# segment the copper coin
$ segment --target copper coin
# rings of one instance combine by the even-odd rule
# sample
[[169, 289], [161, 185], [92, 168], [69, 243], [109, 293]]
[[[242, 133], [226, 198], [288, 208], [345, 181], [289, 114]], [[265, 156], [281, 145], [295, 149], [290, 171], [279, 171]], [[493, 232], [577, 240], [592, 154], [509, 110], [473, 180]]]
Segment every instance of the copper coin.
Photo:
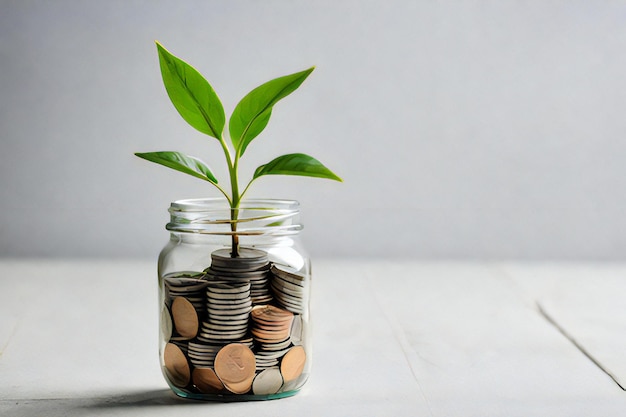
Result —
[[224, 385], [220, 380], [215, 373], [213, 369], [209, 368], [195, 368], [192, 376], [194, 385], [196, 386], [201, 393], [210, 394], [219, 393], [224, 389]]
[[256, 371], [256, 362], [254, 354], [245, 344], [233, 343], [222, 348], [218, 353], [215, 359], [215, 372], [228, 390], [237, 394], [243, 394], [250, 390]]
[[294, 380], [299, 377], [302, 373], [306, 360], [306, 356], [304, 348], [301, 346], [295, 346], [288, 351], [283, 358], [280, 367], [281, 373], [285, 382], [288, 382]]
[[253, 319], [257, 319], [263, 321], [267, 321], [272, 322], [286, 320], [291, 320], [293, 316], [293, 313], [275, 306], [269, 305], [260, 305], [254, 307], [251, 312]]
[[164, 350], [164, 359], [165, 371], [168, 378], [175, 386], [182, 387], [187, 386], [190, 380], [190, 369], [186, 357], [179, 347], [171, 343], [167, 343]]
[[190, 339], [197, 335], [199, 322], [197, 312], [191, 303], [183, 297], [176, 297], [172, 304], [172, 316], [175, 328], [181, 336]]

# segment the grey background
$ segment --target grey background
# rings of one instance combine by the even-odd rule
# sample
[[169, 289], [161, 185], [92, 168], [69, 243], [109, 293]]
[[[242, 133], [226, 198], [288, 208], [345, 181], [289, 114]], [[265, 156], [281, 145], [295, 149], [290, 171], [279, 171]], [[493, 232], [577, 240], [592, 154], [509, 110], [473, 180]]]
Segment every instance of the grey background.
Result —
[[283, 153], [306, 152], [318, 158], [344, 178], [343, 184], [313, 179], [271, 177], [260, 180], [249, 196], [298, 199], [303, 203], [304, 240], [313, 256], [392, 257], [480, 259], [565, 259], [626, 260], [626, 141], [626, 1], [171, 1], [5, 1], [0, 1], [0, 257], [155, 257], [168, 237], [164, 227], [170, 200], [219, 195], [202, 182], [133, 157], [135, 151], [178, 150], [203, 158], [224, 179], [225, 170], [219, 145], [188, 126], [171, 106], [161, 82], [154, 39], [160, 40], [167, 48], [199, 69], [215, 87], [229, 113], [248, 90], [274, 77], [317, 65], [316, 71], [296, 93], [277, 105], [267, 130], [253, 142], [243, 161], [245, 178], [257, 166]]

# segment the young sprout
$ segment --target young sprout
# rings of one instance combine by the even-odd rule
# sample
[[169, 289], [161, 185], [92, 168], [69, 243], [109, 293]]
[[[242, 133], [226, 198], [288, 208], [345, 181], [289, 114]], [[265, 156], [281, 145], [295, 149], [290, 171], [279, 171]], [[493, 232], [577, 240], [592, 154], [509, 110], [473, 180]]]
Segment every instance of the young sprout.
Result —
[[157, 47], [162, 77], [168, 95], [172, 103], [184, 120], [197, 130], [219, 141], [225, 157], [229, 174], [230, 192], [219, 184], [217, 179], [208, 166], [198, 159], [179, 152], [169, 151], [134, 153], [139, 157], [209, 182], [223, 194], [231, 208], [232, 256], [237, 258], [239, 251], [239, 238], [237, 234], [237, 226], [240, 202], [254, 181], [264, 175], [291, 175], [324, 178], [339, 181], [343, 181], [314, 157], [301, 153], [282, 155], [265, 164], [258, 167], [245, 187], [240, 191], [238, 170], [240, 161], [248, 146], [264, 129], [268, 124], [274, 105], [297, 89], [312, 72], [314, 67], [269, 81], [250, 91], [236, 106], [229, 120], [228, 129], [231, 145], [224, 138], [226, 118], [222, 103], [212, 87], [198, 71], [179, 58], [173, 55], [157, 42]]

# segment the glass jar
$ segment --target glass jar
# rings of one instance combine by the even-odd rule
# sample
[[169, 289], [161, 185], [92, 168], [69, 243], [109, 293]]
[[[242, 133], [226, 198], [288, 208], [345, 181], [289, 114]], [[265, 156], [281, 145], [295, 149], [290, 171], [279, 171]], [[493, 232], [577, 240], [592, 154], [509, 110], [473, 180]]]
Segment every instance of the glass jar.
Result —
[[[160, 253], [158, 264], [160, 321], [159, 353], [163, 375], [173, 391], [181, 397], [207, 400], [230, 401], [275, 399], [294, 395], [305, 383], [310, 372], [311, 352], [309, 305], [311, 272], [310, 261], [300, 242], [299, 204], [295, 201], [254, 199], [243, 201], [233, 214], [225, 199], [193, 199], [173, 202], [169, 210], [171, 218], [166, 227], [170, 232], [170, 240]], [[237, 256], [233, 256], [233, 243], [238, 240]]]

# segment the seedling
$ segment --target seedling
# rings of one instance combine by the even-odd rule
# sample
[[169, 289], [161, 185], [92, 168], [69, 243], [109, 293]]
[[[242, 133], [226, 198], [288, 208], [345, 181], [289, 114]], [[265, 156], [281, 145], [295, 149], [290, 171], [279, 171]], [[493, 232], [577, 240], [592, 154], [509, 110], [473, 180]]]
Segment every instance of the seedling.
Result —
[[173, 55], [157, 42], [157, 47], [162, 77], [168, 95], [172, 103], [184, 120], [197, 130], [219, 141], [225, 157], [229, 174], [230, 192], [219, 184], [217, 179], [208, 166], [199, 159], [174, 151], [134, 153], [139, 157], [209, 182], [223, 194], [231, 209], [230, 224], [232, 240], [231, 257], [237, 257], [239, 252], [239, 238], [237, 234], [237, 227], [240, 203], [253, 182], [260, 177], [268, 175], [291, 175], [324, 178], [339, 181], [343, 181], [314, 157], [301, 153], [282, 155], [265, 164], [258, 167], [245, 187], [240, 192], [239, 181], [239, 163], [249, 145], [266, 127], [272, 114], [274, 105], [297, 89], [312, 72], [314, 67], [269, 81], [250, 91], [236, 106], [229, 120], [228, 127], [230, 147], [225, 138], [226, 117], [221, 101], [208, 81], [194, 68], [179, 58]]

